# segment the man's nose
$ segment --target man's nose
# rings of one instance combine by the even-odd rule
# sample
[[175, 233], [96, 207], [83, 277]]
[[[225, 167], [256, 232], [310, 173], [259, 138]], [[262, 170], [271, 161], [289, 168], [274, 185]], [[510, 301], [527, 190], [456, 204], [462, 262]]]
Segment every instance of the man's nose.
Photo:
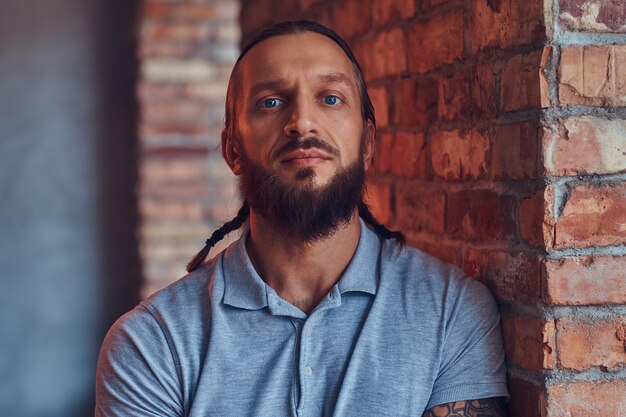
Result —
[[306, 101], [307, 100], [297, 100], [292, 104], [292, 108], [287, 121], [284, 127], [284, 133], [289, 137], [303, 137], [311, 135], [318, 135], [314, 104]]

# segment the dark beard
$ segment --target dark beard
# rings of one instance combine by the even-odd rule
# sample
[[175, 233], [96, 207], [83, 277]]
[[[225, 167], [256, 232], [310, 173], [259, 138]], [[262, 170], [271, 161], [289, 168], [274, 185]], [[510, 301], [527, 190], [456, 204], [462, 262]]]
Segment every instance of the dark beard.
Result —
[[312, 168], [301, 169], [296, 175], [297, 182], [293, 184], [284, 184], [277, 175], [268, 172], [251, 161], [244, 154], [240, 189], [250, 208], [268, 220], [283, 233], [309, 243], [325, 239], [335, 233], [339, 227], [348, 223], [362, 199], [365, 187], [365, 175], [364, 162], [361, 157], [353, 164], [339, 171], [326, 186], [315, 187], [313, 183], [315, 173]]

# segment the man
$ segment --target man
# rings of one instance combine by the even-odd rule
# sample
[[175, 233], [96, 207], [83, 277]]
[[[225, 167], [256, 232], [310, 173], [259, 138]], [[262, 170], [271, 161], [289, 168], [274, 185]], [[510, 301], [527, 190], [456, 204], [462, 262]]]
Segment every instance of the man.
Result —
[[[116, 322], [104, 342], [98, 365], [96, 416], [338, 416], [504, 416], [503, 399], [507, 394], [498, 312], [494, 301], [484, 286], [415, 249], [403, 247], [403, 236], [377, 223], [363, 202], [365, 170], [371, 165], [376, 121], [360, 68], [345, 42], [330, 30], [313, 22], [280, 23], [259, 34], [243, 51], [233, 71], [228, 89], [222, 151], [227, 164], [240, 179], [244, 204], [237, 217], [215, 233], [188, 267], [190, 274], [147, 300]], [[203, 265], [210, 246], [247, 222], [239, 241]]]

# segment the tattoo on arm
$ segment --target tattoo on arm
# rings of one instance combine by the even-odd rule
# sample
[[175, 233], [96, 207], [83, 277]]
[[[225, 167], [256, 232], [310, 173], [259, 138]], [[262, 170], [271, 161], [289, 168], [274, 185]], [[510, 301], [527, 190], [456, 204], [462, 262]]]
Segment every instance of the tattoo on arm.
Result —
[[430, 409], [424, 413], [423, 417], [507, 417], [505, 399], [501, 397], [496, 398], [489, 398], [455, 402], [438, 405]]

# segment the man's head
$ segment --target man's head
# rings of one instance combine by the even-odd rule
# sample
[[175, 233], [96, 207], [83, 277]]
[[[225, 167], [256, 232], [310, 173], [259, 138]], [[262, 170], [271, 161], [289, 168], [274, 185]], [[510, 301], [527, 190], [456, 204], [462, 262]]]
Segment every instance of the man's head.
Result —
[[[360, 70], [337, 43], [326, 35], [308, 31], [296, 31], [272, 36], [256, 43], [238, 62], [231, 81], [233, 96], [228, 99], [234, 103], [232, 110], [236, 116], [230, 129], [224, 130], [222, 146], [225, 159], [235, 174], [241, 175], [241, 192], [253, 211], [288, 235], [310, 242], [329, 236], [353, 217], [364, 191], [364, 173], [371, 160], [375, 127], [372, 113], [370, 120], [364, 118], [361, 95], [366, 93], [359, 86], [358, 75]], [[295, 22], [289, 29], [297, 29]]]
[[[376, 222], [363, 202], [365, 172], [371, 163], [375, 130], [374, 108], [368, 96], [361, 69], [345, 41], [329, 29], [313, 22], [300, 21], [280, 23], [266, 29], [253, 38], [243, 50], [233, 69], [227, 92], [225, 126], [222, 136], [222, 151], [226, 161], [236, 175], [240, 175], [244, 205], [236, 218], [217, 231], [207, 242], [206, 251], [227, 233], [239, 227], [247, 219], [249, 208], [285, 232], [307, 241], [314, 241], [332, 234], [339, 226], [352, 218], [356, 210], [381, 236], [402, 239], [401, 234], [388, 230]], [[188, 266], [189, 271], [196, 268], [207, 255], [201, 252]]]

